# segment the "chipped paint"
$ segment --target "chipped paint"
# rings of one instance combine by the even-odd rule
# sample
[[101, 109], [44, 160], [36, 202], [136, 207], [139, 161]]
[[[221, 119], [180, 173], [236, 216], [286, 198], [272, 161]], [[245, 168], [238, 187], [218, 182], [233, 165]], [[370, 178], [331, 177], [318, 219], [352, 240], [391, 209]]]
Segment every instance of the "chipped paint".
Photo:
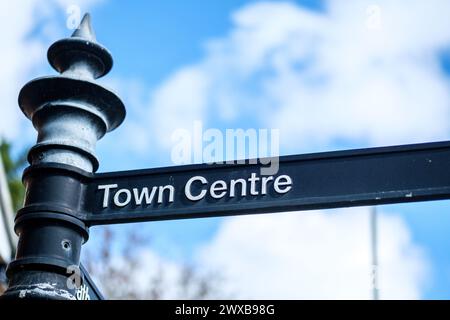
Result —
[[39, 283], [33, 286], [35, 287], [31, 289], [26, 289], [20, 290], [19, 294], [19, 298], [27, 298], [27, 296], [32, 295], [46, 296], [50, 298], [55, 298], [71, 300], [76, 300], [75, 296], [68, 291], [62, 289], [58, 289], [54, 287], [55, 283]]

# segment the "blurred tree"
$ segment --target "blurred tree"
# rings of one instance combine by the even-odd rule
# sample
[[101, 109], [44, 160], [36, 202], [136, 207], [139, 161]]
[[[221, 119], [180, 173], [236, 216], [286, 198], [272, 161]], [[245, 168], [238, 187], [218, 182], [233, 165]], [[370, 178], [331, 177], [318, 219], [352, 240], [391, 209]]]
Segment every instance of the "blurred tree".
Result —
[[109, 299], [149, 299], [153, 300], [164, 299], [210, 299], [225, 298], [219, 296], [218, 288], [221, 278], [215, 273], [200, 273], [196, 267], [185, 264], [177, 264], [163, 263], [157, 259], [146, 259], [146, 250], [147, 240], [133, 232], [126, 233], [124, 241], [120, 241], [123, 245], [120, 250], [114, 245], [120, 243], [110, 227], [104, 227], [104, 232], [102, 238], [95, 250], [90, 248], [86, 252], [86, 261], [85, 265], [89, 272], [96, 281], [103, 294]]
[[25, 190], [21, 180], [21, 175], [23, 168], [27, 165], [26, 152], [21, 152], [19, 156], [15, 157], [12, 156], [11, 147], [11, 143], [4, 139], [1, 139], [0, 146], [0, 152], [2, 159], [4, 167], [5, 172], [7, 177], [8, 185], [10, 191], [13, 208], [14, 212], [15, 212], [22, 206]]
[[[21, 172], [26, 164], [26, 157], [24, 151], [22, 154], [15, 158], [12, 156], [11, 147], [11, 143], [4, 139], [0, 139], [0, 153], [2, 160], [10, 194], [14, 213], [22, 206], [24, 195], [25, 190], [21, 180]], [[6, 289], [5, 265], [0, 265], [0, 294], [4, 292]]]
[[[207, 275], [199, 273], [195, 267], [188, 265], [180, 265], [170, 271], [164, 266], [157, 263], [149, 265], [148, 261], [143, 261], [141, 253], [144, 251], [147, 240], [133, 232], [127, 232], [122, 248], [119, 252], [113, 250], [113, 246], [117, 241], [117, 236], [108, 227], [104, 227], [103, 239], [94, 253], [88, 249], [86, 254], [87, 260], [86, 266], [93, 278], [97, 280], [99, 286], [106, 297], [110, 299], [163, 299], [168, 297], [184, 299], [211, 299], [218, 298], [217, 287], [220, 278], [216, 275], [211, 274]], [[0, 150], [11, 196], [14, 212], [22, 206], [25, 190], [21, 180], [21, 173], [27, 163], [26, 152], [21, 152], [18, 157], [13, 157], [11, 143], [3, 139], [0, 143]], [[5, 290], [4, 280], [4, 270], [0, 269], [0, 293]], [[144, 279], [139, 279], [143, 274], [148, 274]], [[145, 271], [149, 269], [155, 270], [151, 273]]]

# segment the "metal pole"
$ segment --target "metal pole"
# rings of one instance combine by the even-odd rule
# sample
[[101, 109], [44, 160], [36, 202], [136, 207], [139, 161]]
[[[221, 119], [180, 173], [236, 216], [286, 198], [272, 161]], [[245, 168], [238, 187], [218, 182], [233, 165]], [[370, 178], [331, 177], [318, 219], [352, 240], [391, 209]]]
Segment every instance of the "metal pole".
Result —
[[104, 134], [120, 125], [125, 116], [125, 108], [120, 99], [112, 92], [96, 83], [95, 80], [109, 72], [113, 63], [111, 55], [106, 48], [97, 43], [90, 21], [90, 17], [87, 13], [71, 37], [57, 41], [48, 49], [49, 64], [62, 75], [44, 77], [32, 80], [23, 87], [19, 95], [19, 104], [23, 112], [32, 122], [38, 133], [37, 144], [29, 150], [28, 159], [31, 165], [24, 171], [23, 180], [26, 190], [26, 195], [23, 208], [18, 211], [15, 221], [15, 231], [20, 236], [15, 260], [8, 265], [7, 272], [9, 286], [2, 298], [61, 299], [75, 299], [76, 286], [73, 285], [72, 271], [80, 264], [81, 245], [88, 240], [89, 230], [83, 219], [84, 215], [80, 207], [80, 199], [85, 187], [83, 176], [96, 171], [99, 164], [95, 154], [95, 144]]
[[371, 241], [371, 248], [372, 270], [372, 296], [373, 300], [379, 300], [378, 279], [378, 263], [377, 240], [377, 210], [376, 206], [372, 206], [370, 213], [370, 219]]

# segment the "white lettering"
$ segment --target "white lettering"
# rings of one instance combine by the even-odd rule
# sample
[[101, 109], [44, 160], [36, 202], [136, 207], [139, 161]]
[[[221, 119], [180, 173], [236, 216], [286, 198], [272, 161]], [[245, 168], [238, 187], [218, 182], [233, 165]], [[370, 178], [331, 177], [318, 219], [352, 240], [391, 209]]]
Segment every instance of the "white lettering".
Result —
[[174, 163], [178, 165], [183, 164], [187, 164], [191, 162], [191, 139], [190, 132], [186, 130], [182, 129], [178, 129], [173, 133], [171, 137], [172, 141], [177, 141], [171, 152], [171, 158]]
[[246, 196], [246, 180], [242, 179], [238, 179], [234, 180], [233, 178], [230, 183], [230, 197], [235, 197], [235, 187], [237, 183], [241, 183], [241, 196]]
[[[287, 175], [281, 175], [277, 177], [274, 182], [274, 188], [277, 193], [286, 193], [290, 191], [292, 187], [292, 179]], [[280, 186], [286, 186], [286, 188], [282, 189], [281, 190]], [[285, 180], [283, 181], [280, 180]]]
[[256, 173], [252, 173], [250, 178], [248, 180], [250, 183], [250, 194], [253, 195], [258, 195], [258, 191], [256, 191], [256, 182], [260, 180], [260, 178], [256, 177]]
[[169, 202], [173, 202], [174, 200], [174, 187], [171, 185], [167, 185], [162, 187], [160, 185], [159, 189], [158, 198], [158, 203], [162, 203], [163, 201], [163, 196], [164, 190], [169, 190]]
[[149, 191], [147, 187], [144, 187], [141, 191], [139, 195], [138, 191], [139, 192], [137, 188], [133, 188], [133, 192], [136, 205], [141, 205], [144, 198], [145, 196], [145, 204], [151, 204], [155, 195], [156, 191], [158, 188], [156, 187], [152, 187], [150, 195], [148, 191]]
[[118, 187], [118, 185], [116, 184], [111, 184], [107, 185], [100, 185], [98, 186], [98, 190], [105, 190], [103, 200], [103, 208], [107, 208], [108, 207], [109, 197], [109, 191], [110, 189], [114, 189]]
[[270, 176], [266, 177], [262, 177], [262, 183], [261, 194], [266, 195], [267, 193], [267, 182], [271, 181], [273, 180], [273, 176]]
[[207, 180], [204, 177], [200, 176], [194, 176], [188, 180], [185, 186], [185, 194], [188, 199], [192, 201], [197, 201], [203, 198], [205, 195], [207, 191], [206, 190], [202, 190], [199, 195], [196, 196], [192, 195], [191, 190], [191, 186], [194, 181], [200, 181], [203, 185], [207, 184]]
[[[227, 186], [226, 182], [222, 180], [217, 180], [211, 185], [210, 190], [210, 194], [213, 198], [218, 199], [222, 198], [226, 194]], [[220, 191], [219, 195], [215, 192]]]
[[[292, 178], [288, 175], [281, 175], [277, 177], [271, 176], [261, 176], [253, 171], [250, 176], [228, 180], [216, 180], [209, 183], [207, 179], [203, 176], [192, 176], [186, 183], [184, 187], [184, 193], [187, 199], [193, 201], [198, 201], [203, 199], [207, 196], [217, 200], [226, 197], [230, 198], [251, 196], [266, 195], [271, 192], [282, 194], [288, 193], [292, 189], [293, 185]], [[132, 203], [137, 206], [148, 205], [157, 202], [157, 204], [168, 203], [174, 203], [176, 194], [175, 186], [170, 184], [162, 186], [126, 188], [119, 189], [117, 184], [109, 184], [105, 185], [98, 185], [98, 190], [103, 190], [102, 202], [103, 208], [107, 208], [110, 203], [118, 207], [124, 207]], [[118, 189], [116, 192], [110, 191], [115, 189]]]
[[204, 132], [204, 136], [203, 138], [205, 142], [210, 142], [205, 147], [203, 151], [203, 160], [205, 163], [212, 164], [214, 163], [221, 164], [223, 159], [223, 136], [221, 131], [217, 129], [209, 129]]
[[[236, 163], [232, 159], [236, 157], [238, 159], [236, 162], [238, 164], [245, 164], [246, 150], [246, 142], [248, 142], [249, 149], [248, 152], [249, 163], [253, 164], [257, 164], [257, 147], [258, 143], [256, 130], [252, 129], [248, 129], [244, 131], [243, 129], [226, 129], [226, 148], [227, 164], [232, 164]], [[237, 154], [235, 155], [233, 154], [236, 149]]]
[[[114, 198], [114, 204], [119, 207], [123, 207], [127, 205], [131, 200], [131, 194], [130, 190], [126, 189], [121, 189], [115, 193]], [[126, 195], [124, 200], [122, 201], [120, 200], [120, 196], [121, 194], [125, 194]]]

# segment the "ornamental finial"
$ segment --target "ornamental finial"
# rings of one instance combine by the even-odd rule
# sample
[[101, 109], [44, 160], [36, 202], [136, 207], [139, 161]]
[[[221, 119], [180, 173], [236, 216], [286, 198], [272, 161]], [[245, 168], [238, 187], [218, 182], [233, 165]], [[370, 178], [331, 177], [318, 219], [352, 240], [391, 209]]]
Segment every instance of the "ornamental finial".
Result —
[[48, 50], [47, 56], [50, 64], [61, 75], [44, 77], [32, 80], [23, 87], [19, 95], [19, 105], [27, 117], [31, 120], [38, 133], [38, 142], [29, 152], [29, 163], [34, 164], [46, 162], [54, 162], [72, 165], [89, 172], [97, 170], [98, 166], [98, 161], [95, 155], [95, 143], [108, 132], [119, 126], [125, 118], [125, 108], [119, 97], [112, 91], [98, 84], [95, 80], [107, 74], [112, 68], [113, 60], [109, 51], [103, 46], [97, 42], [91, 23], [90, 14], [85, 14], [78, 27], [70, 37], [59, 40], [52, 44]]

